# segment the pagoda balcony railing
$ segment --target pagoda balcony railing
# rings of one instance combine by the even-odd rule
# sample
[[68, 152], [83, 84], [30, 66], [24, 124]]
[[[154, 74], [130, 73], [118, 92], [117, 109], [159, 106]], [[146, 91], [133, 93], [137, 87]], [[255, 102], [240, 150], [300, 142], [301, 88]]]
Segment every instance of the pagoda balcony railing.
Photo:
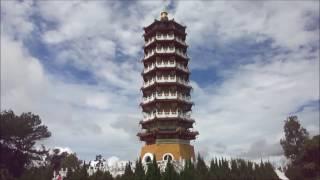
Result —
[[182, 70], [186, 72], [189, 72], [188, 68], [180, 64], [177, 64], [176, 66], [177, 68]]
[[182, 45], [186, 45], [185, 41], [184, 41], [180, 38], [176, 36], [167, 34], [168, 35], [157, 35], [148, 39], [149, 40], [145, 41], [145, 47], [149, 45], [155, 41], [156, 40], [174, 40], [182, 44]]
[[178, 92], [174, 93], [166, 93], [162, 92], [164, 93], [156, 93], [151, 95], [147, 97], [144, 97], [142, 101], [143, 104], [145, 104], [155, 100], [156, 99], [176, 99], [188, 102], [192, 103], [191, 102], [191, 97], [189, 96], [187, 96], [177, 93]]
[[160, 61], [162, 62], [153, 63], [145, 68], [143, 72], [146, 73], [156, 68], [157, 66], [157, 68], [161, 68], [166, 67], [164, 68], [171, 67], [177, 67], [177, 68], [182, 70], [186, 72], [189, 72], [188, 68], [180, 64], [175, 62], [176, 61], [171, 62], [165, 61]]
[[187, 53], [185, 53], [180, 50], [176, 50], [175, 52], [176, 54], [185, 58], [187, 58], [189, 57], [185, 54]]
[[175, 38], [173, 34], [172, 35], [168, 34], [157, 34], [156, 37], [157, 40], [173, 40]]
[[145, 55], [144, 59], [146, 59], [154, 55], [155, 54], [155, 50], [154, 50], [147, 52]]
[[156, 48], [152, 50], [147, 52], [146, 54], [145, 52], [145, 56], [144, 59], [146, 59], [152, 56], [156, 53], [162, 54], [165, 53], [175, 53], [180, 56], [184, 58], [188, 58], [187, 54], [179, 49], [177, 49], [174, 47], [162, 47], [160, 48]]
[[185, 79], [178, 78], [175, 76], [159, 76], [155, 77], [148, 81], [143, 83], [143, 87], [145, 88], [154, 84], [157, 82], [158, 83], [175, 82], [180, 83], [178, 84], [182, 84], [186, 86], [189, 86], [188, 81], [184, 80]]
[[156, 118], [182, 118], [188, 120], [192, 120], [190, 114], [183, 113], [176, 111], [156, 111], [155, 113], [147, 114], [144, 115], [143, 120], [144, 121], [152, 120]]
[[149, 38], [146, 42], [145, 40], [145, 46], [147, 46], [153, 42], [155, 41], [155, 37], [151, 37], [153, 38]]
[[185, 41], [184, 41], [181, 39], [177, 37], [175, 37], [175, 40], [183, 45], [186, 45]]
[[167, 48], [161, 47], [163, 48], [157, 48], [155, 49], [156, 53], [174, 53], [175, 52], [175, 48], [173, 47], [165, 47]]

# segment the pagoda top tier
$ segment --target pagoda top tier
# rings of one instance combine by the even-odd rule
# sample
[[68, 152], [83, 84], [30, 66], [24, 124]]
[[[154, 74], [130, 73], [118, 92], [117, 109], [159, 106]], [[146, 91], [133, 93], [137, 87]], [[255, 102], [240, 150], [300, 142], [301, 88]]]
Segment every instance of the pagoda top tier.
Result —
[[186, 26], [184, 26], [174, 21], [176, 20], [173, 19], [169, 20], [168, 18], [168, 14], [166, 11], [162, 11], [160, 14], [160, 20], [155, 19], [153, 23], [150, 24], [150, 25], [143, 28], [145, 32], [144, 36], [145, 36], [150, 33], [156, 30], [175, 30], [180, 32], [184, 34], [185, 34], [185, 32]]

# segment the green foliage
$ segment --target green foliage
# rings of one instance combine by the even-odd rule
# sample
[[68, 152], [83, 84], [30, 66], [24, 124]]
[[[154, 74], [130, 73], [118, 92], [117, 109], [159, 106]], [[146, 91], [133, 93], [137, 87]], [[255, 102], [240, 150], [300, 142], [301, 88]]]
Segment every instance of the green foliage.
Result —
[[153, 160], [150, 164], [149, 162], [148, 166], [145, 180], [160, 180], [161, 178], [160, 170], [157, 164], [155, 156], [155, 154]]
[[136, 161], [135, 165], [134, 180], [144, 180], [145, 178], [145, 173], [142, 163], [141, 159], [140, 159]]
[[84, 163], [79, 169], [73, 170], [68, 171], [67, 177], [66, 180], [90, 180], [89, 177], [88, 172], [87, 174], [88, 165], [87, 165]]
[[199, 155], [201, 154], [198, 154], [197, 159], [196, 168], [196, 172], [195, 170], [196, 174], [197, 180], [205, 180], [209, 179], [208, 169], [207, 164], [206, 166], [204, 159]]
[[53, 173], [53, 169], [51, 167], [47, 166], [43, 166], [39, 167], [33, 167], [29, 169], [25, 170], [25, 171], [19, 179], [20, 180], [36, 180], [34, 179], [41, 180], [45, 180], [52, 179]]
[[131, 167], [131, 162], [130, 162], [126, 164], [125, 171], [121, 178], [121, 180], [130, 180], [134, 179], [134, 174]]
[[297, 116], [291, 116], [285, 121], [284, 130], [285, 134], [285, 138], [280, 141], [280, 145], [281, 144], [286, 156], [290, 160], [290, 164], [285, 168], [285, 173], [290, 180], [298, 180], [302, 179], [307, 180], [320, 179], [320, 149], [319, 145], [320, 141], [320, 137], [318, 134], [310, 139], [306, 130], [300, 124], [298, 120]]
[[177, 180], [179, 179], [179, 175], [178, 174], [175, 170], [173, 164], [169, 161], [168, 161], [166, 166], [165, 171], [162, 175], [161, 180]]
[[16, 180], [10, 173], [7, 169], [2, 169], [1, 167], [0, 172], [0, 179], [3, 180]]
[[0, 161], [0, 167], [9, 171], [9, 173], [16, 177], [21, 176], [26, 166], [30, 164], [34, 160], [40, 160], [41, 156], [47, 152], [43, 146], [41, 150], [37, 150], [33, 147], [37, 141], [50, 137], [51, 135], [46, 126], [41, 124], [41, 120], [39, 116], [31, 113], [23, 113], [19, 116], [15, 115], [13, 111], [3, 111], [0, 115], [0, 143], [0, 152], [1, 156]]
[[302, 127], [299, 122], [297, 116], [290, 116], [285, 122], [284, 128], [285, 138], [280, 140], [280, 143], [284, 151], [285, 156], [294, 162], [298, 157], [298, 155], [302, 153], [303, 149], [303, 146], [305, 142], [308, 137], [308, 133], [305, 128]]
[[113, 180], [113, 177], [112, 176], [108, 171], [104, 172], [98, 170], [98, 171], [91, 176], [90, 176], [89, 180]]
[[62, 153], [64, 154], [64, 157], [61, 162], [61, 167], [65, 169], [66, 168], [70, 170], [74, 170], [79, 169], [82, 162], [83, 161], [79, 160], [75, 153], [70, 154], [66, 153]]
[[298, 163], [302, 165], [302, 174], [304, 175], [305, 179], [312, 179], [317, 178], [315, 179], [320, 179], [320, 145], [319, 147], [320, 141], [320, 135], [316, 135], [311, 139], [306, 140], [305, 144], [304, 145], [303, 151], [298, 162]]
[[179, 179], [184, 180], [195, 180], [195, 171], [194, 164], [190, 161], [192, 160], [186, 160], [184, 169], [180, 172], [180, 176], [181, 178]]

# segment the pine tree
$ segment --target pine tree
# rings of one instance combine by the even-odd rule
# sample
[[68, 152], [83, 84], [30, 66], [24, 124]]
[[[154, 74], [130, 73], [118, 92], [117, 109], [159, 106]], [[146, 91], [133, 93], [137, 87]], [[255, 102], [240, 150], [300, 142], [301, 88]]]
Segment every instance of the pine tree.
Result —
[[204, 159], [199, 155], [201, 154], [198, 154], [196, 166], [196, 179], [199, 180], [205, 180], [209, 179], [208, 169], [207, 164], [206, 166]]
[[308, 138], [308, 133], [305, 128], [302, 127], [299, 122], [297, 116], [291, 116], [286, 120], [285, 121], [284, 129], [285, 135], [285, 139], [280, 139], [280, 143], [284, 151], [285, 156], [290, 159], [294, 164], [297, 159], [298, 157], [302, 152], [303, 150], [303, 146], [305, 142]]
[[179, 177], [177, 172], [175, 170], [173, 165], [170, 161], [169, 159], [166, 165], [165, 171], [162, 175], [162, 176], [161, 180], [178, 180]]
[[192, 160], [187, 160], [186, 159], [184, 168], [180, 173], [180, 179], [183, 180], [196, 180], [195, 175], [195, 171], [194, 164], [190, 161]]
[[25, 169], [25, 167], [35, 160], [41, 160], [41, 157], [47, 153], [43, 145], [41, 150], [36, 149], [35, 146], [36, 142], [43, 139], [48, 138], [52, 135], [48, 130], [47, 126], [43, 125], [39, 116], [31, 113], [23, 113], [19, 116], [15, 115], [13, 111], [4, 111], [0, 113], [0, 153], [1, 154], [0, 161], [0, 167], [3, 169], [7, 169], [14, 177], [18, 177], [22, 174]]
[[218, 173], [217, 175], [218, 168], [217, 159], [215, 158], [216, 159], [212, 159], [210, 163], [209, 174], [209, 176], [210, 180], [217, 180], [218, 178]]
[[124, 173], [121, 178], [123, 180], [132, 180], [134, 178], [134, 174], [131, 167], [131, 162], [130, 162], [126, 164]]
[[159, 180], [161, 179], [161, 175], [160, 170], [157, 164], [156, 157], [154, 154], [153, 158], [154, 156], [152, 163], [149, 163], [148, 166], [146, 176], [146, 180]]
[[141, 159], [137, 160], [136, 162], [134, 176], [134, 180], [144, 180], [145, 178], [145, 173], [142, 163]]

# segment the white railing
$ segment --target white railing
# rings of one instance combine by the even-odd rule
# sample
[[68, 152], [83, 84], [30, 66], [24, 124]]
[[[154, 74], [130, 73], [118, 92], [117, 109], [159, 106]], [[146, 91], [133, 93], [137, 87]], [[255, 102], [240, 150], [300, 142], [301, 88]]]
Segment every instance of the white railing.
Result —
[[174, 47], [162, 47], [160, 48], [158, 47], [152, 50], [147, 52], [145, 55], [144, 59], [146, 59], [152, 56], [156, 53], [176, 53], [176, 54], [185, 58], [188, 58], [186, 53], [185, 53], [179, 49], [177, 49]]
[[149, 38], [146, 42], [145, 40], [145, 46], [147, 46], [153, 42], [155, 41], [155, 37], [151, 37], [153, 38]]
[[151, 120], [155, 118], [177, 118], [179, 117], [184, 119], [191, 120], [191, 115], [186, 113], [182, 113], [177, 111], [156, 111], [158, 112], [148, 114], [146, 113], [144, 114], [143, 121], [146, 121]]
[[182, 52], [182, 51], [177, 49], [175, 52], [176, 54], [185, 58], [188, 58], [186, 54], [187, 53]]
[[145, 67], [143, 72], [146, 73], [152, 70], [156, 67], [153, 62], [150, 66], [149, 64], [146, 68]]
[[172, 92], [167, 93], [163, 92], [160, 93], [158, 92], [154, 94], [149, 95], [151, 96], [143, 97], [142, 103], [145, 104], [150, 102], [156, 99], [176, 99], [188, 102], [191, 102], [191, 98], [190, 96], [186, 96], [178, 93], [176, 92], [172, 93]]
[[180, 43], [184, 45], [186, 45], [185, 41], [184, 41], [181, 39], [177, 37], [175, 37], [175, 40]]
[[145, 59], [146, 59], [152, 56], [153, 54], [154, 56], [155, 51], [153, 50], [148, 52], [145, 54], [144, 60]]
[[148, 81], [143, 83], [143, 87], [145, 88], [154, 84], [156, 81], [153, 77], [152, 79]]
[[155, 98], [155, 96], [153, 95], [147, 97], [143, 97], [143, 99], [142, 103], [145, 104], [150, 102], [154, 100]]
[[143, 83], [143, 87], [145, 88], [152, 85], [156, 82], [158, 83], [169, 82], [175, 82], [188, 86], [188, 82], [180, 78], [178, 78], [175, 76], [157, 76], [148, 81]]
[[185, 41], [184, 41], [180, 38], [176, 36], [167, 34], [166, 35], [162, 34], [161, 35], [157, 35], [148, 39], [149, 40], [145, 41], [145, 47], [149, 45], [155, 41], [156, 40], [173, 40], [173, 39], [180, 43], [184, 45], [186, 45]]
[[175, 52], [175, 48], [173, 47], [160, 47], [162, 48], [157, 48], [154, 50], [158, 53], [174, 53]]
[[157, 40], [173, 40], [174, 39], [174, 35], [165, 34], [167, 35], [161, 34], [162, 35], [157, 34], [156, 37]]
[[177, 67], [177, 68], [182, 70], [186, 72], [189, 72], [188, 68], [184, 66], [179, 63], [177, 63], [174, 61], [158, 61], [155, 63], [151, 63], [153, 64], [149, 65], [145, 68], [144, 68], [143, 72], [146, 73], [152, 70], [156, 67], [160, 68], [167, 67]]
[[162, 62], [157, 61], [156, 63], [156, 67], [161, 67], [159, 68], [164, 67], [175, 67], [176, 66], [176, 62], [175, 61], [171, 62], [173, 61], [160, 61]]
[[178, 63], [177, 63], [176, 67], [179, 69], [180, 69], [186, 72], [189, 72], [188, 68]]

